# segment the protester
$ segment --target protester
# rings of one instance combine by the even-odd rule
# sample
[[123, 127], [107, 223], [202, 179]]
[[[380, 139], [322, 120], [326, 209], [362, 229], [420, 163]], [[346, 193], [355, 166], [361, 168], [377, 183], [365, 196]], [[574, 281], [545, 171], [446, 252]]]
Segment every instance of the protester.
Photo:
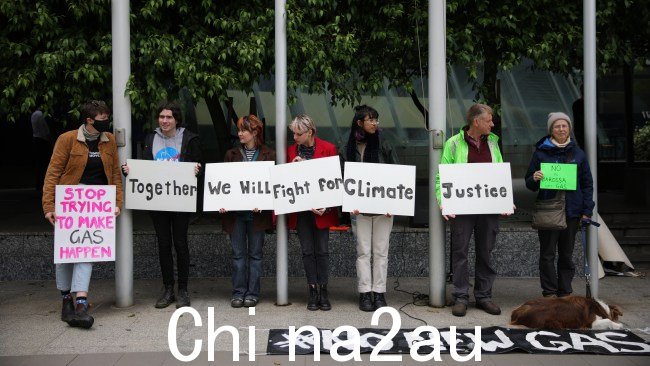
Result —
[[[387, 275], [389, 244], [393, 223], [393, 217], [389, 212], [382, 215], [362, 213], [356, 209], [351, 212], [356, 223], [353, 227], [355, 231], [357, 244], [357, 254], [356, 267], [358, 279], [359, 303], [359, 309], [363, 311], [373, 311], [381, 307], [388, 306], [385, 298]], [[340, 155], [344, 161], [368, 163], [397, 164], [398, 160], [394, 150], [386, 140], [382, 138], [379, 128], [378, 112], [373, 108], [366, 105], [356, 106], [347, 144], [343, 148]]]
[[[329, 233], [329, 226], [338, 226], [338, 208], [314, 208], [310, 210], [289, 215], [289, 229], [296, 229], [302, 249], [302, 256], [309, 289], [307, 309], [312, 311], [319, 310], [327, 311], [331, 309], [327, 288], [329, 276], [329, 253], [328, 249]], [[327, 157], [336, 156], [337, 152], [334, 145], [315, 136], [317, 130], [314, 122], [308, 115], [300, 114], [294, 118], [289, 127], [292, 132], [295, 143], [287, 148], [287, 161], [296, 162]]]
[[[528, 170], [525, 176], [526, 186], [533, 191], [538, 191], [537, 200], [545, 200], [554, 198], [558, 192], [557, 190], [540, 189], [540, 182], [544, 177], [541, 168], [541, 163], [577, 164], [576, 190], [569, 190], [565, 191], [566, 228], [562, 230], [538, 230], [540, 245], [539, 269], [543, 297], [560, 297], [569, 295], [573, 292], [571, 284], [575, 271], [575, 267], [572, 259], [576, 235], [580, 228], [580, 219], [589, 219], [592, 215], [595, 204], [593, 200], [593, 181], [588, 161], [585, 153], [571, 137], [572, 127], [571, 119], [565, 114], [561, 112], [554, 112], [549, 114], [547, 125], [549, 135], [545, 136], [537, 142]], [[557, 273], [555, 258], [557, 249]]]
[[35, 166], [35, 189], [38, 191], [42, 191], [45, 176], [52, 153], [52, 136], [43, 112], [38, 108], [30, 117], [33, 135], [33, 151]]
[[[119, 215], [123, 200], [123, 195], [117, 148], [114, 136], [108, 132], [110, 123], [109, 115], [110, 111], [105, 102], [93, 100], [81, 105], [81, 116], [82, 124], [78, 129], [64, 133], [57, 140], [44, 180], [42, 201], [43, 211], [47, 220], [54, 226], [57, 218], [55, 212], [55, 191], [57, 185], [116, 185], [116, 199], [115, 216]], [[73, 327], [91, 328], [95, 319], [88, 313], [88, 293], [92, 270], [92, 263], [56, 263], [56, 284], [62, 295], [62, 304], [61, 319]], [[74, 292], [76, 299], [71, 298]]]
[[[260, 279], [263, 272], [263, 248], [265, 231], [273, 228], [272, 214], [270, 210], [260, 210], [256, 208], [251, 211], [243, 211], [229, 212], [222, 207], [219, 212], [223, 214], [222, 223], [223, 230], [230, 235], [232, 250], [232, 280], [233, 288], [231, 302], [231, 306], [235, 308], [246, 307], [255, 307], [259, 301], [260, 295]], [[237, 124], [239, 141], [240, 145], [227, 151], [224, 158], [224, 162], [238, 162], [275, 161], [276, 155], [274, 150], [264, 145], [263, 123], [254, 115], [252, 114], [238, 119]]]
[[[451, 252], [454, 288], [452, 294], [454, 301], [451, 313], [456, 316], [465, 316], [469, 301], [469, 281], [468, 254], [470, 238], [474, 233], [476, 252], [474, 295], [476, 302], [476, 307], [494, 315], [500, 315], [501, 309], [492, 300], [492, 287], [496, 273], [491, 264], [491, 254], [495, 246], [496, 238], [499, 228], [499, 214], [470, 214], [466, 215], [447, 215], [443, 216], [445, 220], [449, 220], [451, 228]], [[503, 162], [498, 143], [498, 137], [490, 131], [494, 126], [492, 119], [493, 111], [489, 106], [482, 104], [474, 104], [468, 109], [466, 119], [467, 125], [457, 134], [451, 137], [445, 143], [440, 164], [493, 163]], [[438, 204], [442, 201], [439, 180], [437, 178], [436, 193]]]
[[[176, 308], [190, 306], [190, 299], [188, 291], [188, 283], [190, 259], [187, 235], [189, 226], [190, 212], [150, 211], [150, 212], [157, 238], [159, 253], [159, 258], [164, 287], [163, 293], [155, 304], [155, 308], [165, 308], [176, 300]], [[143, 159], [148, 160], [178, 162], [197, 162], [193, 173], [198, 176], [201, 172], [201, 163], [202, 159], [199, 136], [183, 127], [182, 114], [180, 107], [174, 102], [163, 101], [157, 109], [156, 114], [159, 127], [145, 138], [143, 153]], [[172, 245], [175, 249], [177, 260], [178, 286], [178, 297], [174, 291], [174, 267], [172, 251]], [[125, 163], [122, 167], [125, 174], [129, 174], [129, 168]]]

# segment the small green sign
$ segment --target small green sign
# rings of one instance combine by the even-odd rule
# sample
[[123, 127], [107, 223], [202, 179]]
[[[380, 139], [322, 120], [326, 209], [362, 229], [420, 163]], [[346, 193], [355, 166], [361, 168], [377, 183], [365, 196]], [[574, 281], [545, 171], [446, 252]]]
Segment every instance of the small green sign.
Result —
[[544, 176], [540, 183], [540, 188], [543, 189], [566, 190], [576, 190], [577, 170], [577, 165], [575, 164], [541, 163], [541, 170]]

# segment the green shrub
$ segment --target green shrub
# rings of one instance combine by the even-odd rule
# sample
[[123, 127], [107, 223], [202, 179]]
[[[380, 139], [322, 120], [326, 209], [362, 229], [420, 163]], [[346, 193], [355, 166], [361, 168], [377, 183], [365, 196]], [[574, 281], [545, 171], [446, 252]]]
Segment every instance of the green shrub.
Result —
[[646, 123], [643, 127], [635, 129], [634, 138], [633, 138], [635, 158], [636, 161], [644, 160], [646, 161], [650, 160], [650, 123]]

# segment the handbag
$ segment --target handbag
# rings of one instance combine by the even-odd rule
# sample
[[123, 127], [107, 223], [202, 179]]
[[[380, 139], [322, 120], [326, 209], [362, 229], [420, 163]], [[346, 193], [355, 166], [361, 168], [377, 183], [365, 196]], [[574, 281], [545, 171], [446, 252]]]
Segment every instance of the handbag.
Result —
[[566, 222], [565, 199], [565, 191], [558, 191], [555, 197], [551, 199], [541, 200], [537, 200], [535, 201], [532, 225], [533, 229], [544, 230], [561, 230], [566, 229], [567, 226]]

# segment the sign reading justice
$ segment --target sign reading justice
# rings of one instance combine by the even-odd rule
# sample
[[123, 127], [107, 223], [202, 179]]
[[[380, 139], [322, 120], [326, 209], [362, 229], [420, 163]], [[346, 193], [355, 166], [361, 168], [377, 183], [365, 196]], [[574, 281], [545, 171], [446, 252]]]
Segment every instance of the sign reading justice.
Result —
[[442, 214], [498, 214], [513, 213], [513, 196], [510, 163], [474, 163], [472, 164], [440, 164], [439, 167]]
[[56, 217], [54, 237], [54, 263], [94, 262], [115, 260], [115, 211], [116, 191], [114, 185], [57, 185], [55, 193], [55, 211]]
[[231, 211], [259, 209], [264, 210], [273, 210], [273, 198], [270, 180], [270, 168], [275, 165], [273, 161], [257, 161], [253, 162], [215, 163], [206, 165], [204, 192], [204, 211], [218, 211], [222, 208]]

